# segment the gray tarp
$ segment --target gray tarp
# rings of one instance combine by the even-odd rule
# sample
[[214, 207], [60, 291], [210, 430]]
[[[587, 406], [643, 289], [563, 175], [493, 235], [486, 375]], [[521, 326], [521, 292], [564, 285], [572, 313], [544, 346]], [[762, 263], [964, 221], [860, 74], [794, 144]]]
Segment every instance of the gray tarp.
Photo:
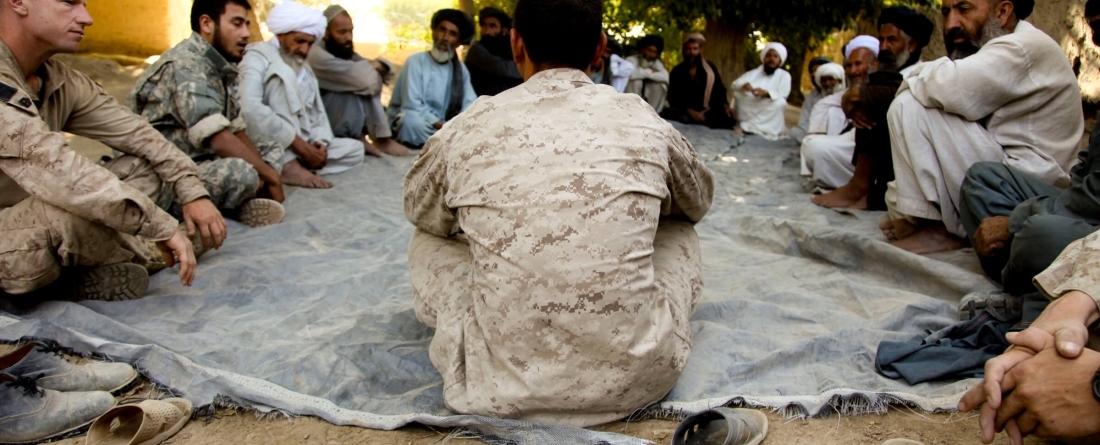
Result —
[[[318, 416], [334, 423], [392, 430], [412, 422], [443, 426], [467, 426], [488, 435], [523, 443], [637, 443], [636, 438], [450, 414], [442, 402], [441, 379], [429, 361], [427, 347], [432, 332], [417, 321], [412, 311], [406, 248], [412, 229], [402, 215], [402, 180], [413, 159], [368, 160], [365, 166], [336, 177], [334, 190], [296, 190], [287, 201], [287, 221], [277, 226], [250, 230], [231, 222], [231, 238], [221, 250], [203, 256], [194, 288], [182, 288], [170, 270], [153, 277], [149, 298], [130, 302], [44, 303], [27, 312], [0, 305], [0, 339], [13, 340], [28, 336], [51, 339], [81, 351], [97, 352], [141, 367], [151, 379], [183, 393], [198, 405], [220, 401], [296, 414]], [[908, 254], [885, 244], [877, 226], [882, 213], [842, 213], [813, 207], [798, 178], [797, 147], [790, 141], [770, 142], [751, 136], [747, 145], [729, 150], [732, 132], [680, 126], [717, 176], [716, 204], [699, 228], [704, 254], [705, 295], [692, 322], [696, 345], [683, 376], [665, 402], [648, 413], [696, 412], [732, 401], [781, 409], [791, 415], [826, 415], [833, 412], [864, 413], [882, 409], [887, 402], [906, 402], [926, 410], [950, 410], [972, 382], [922, 384], [912, 387], [875, 373], [873, 356], [881, 340], [906, 340], [953, 323], [956, 303], [965, 293], [992, 290], [969, 250], [925, 257]]]

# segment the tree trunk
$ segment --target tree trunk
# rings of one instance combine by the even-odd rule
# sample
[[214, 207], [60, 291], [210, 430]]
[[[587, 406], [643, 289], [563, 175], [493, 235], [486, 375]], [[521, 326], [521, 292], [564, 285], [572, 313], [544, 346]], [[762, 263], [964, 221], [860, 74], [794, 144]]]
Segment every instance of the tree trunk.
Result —
[[749, 31], [749, 24], [737, 22], [733, 23], [722, 20], [707, 20], [704, 35], [707, 42], [703, 49], [703, 54], [706, 59], [715, 64], [726, 87], [746, 71], [744, 53]]
[[459, 0], [459, 9], [474, 18], [476, 13], [474, 2], [473, 0]]

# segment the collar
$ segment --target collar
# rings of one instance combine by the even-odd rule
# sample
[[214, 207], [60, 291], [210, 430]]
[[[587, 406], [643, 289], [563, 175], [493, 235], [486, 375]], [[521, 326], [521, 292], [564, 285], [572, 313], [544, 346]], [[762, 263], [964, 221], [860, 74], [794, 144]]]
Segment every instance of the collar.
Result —
[[[0, 58], [3, 62], [0, 66], [0, 82], [23, 92], [26, 97], [35, 102], [44, 102], [65, 84], [65, 74], [62, 70], [63, 65], [52, 58], [48, 59], [38, 70], [36, 74], [42, 79], [43, 85], [41, 90], [43, 94], [39, 98], [39, 91], [31, 89], [27, 82], [7, 43], [0, 40]], [[32, 103], [31, 106], [21, 106], [25, 109], [34, 107]], [[22, 105], [20, 102], [12, 102]]]
[[198, 33], [193, 32], [188, 39], [189, 44], [196, 50], [196, 53], [200, 54], [214, 67], [216, 71], [224, 77], [236, 77], [239, 73], [237, 66], [229, 62], [208, 42]]
[[528, 82], [535, 83], [558, 83], [562, 82], [594, 84], [589, 76], [580, 70], [571, 68], [561, 68], [557, 69], [551, 69], [540, 72], [531, 77]]

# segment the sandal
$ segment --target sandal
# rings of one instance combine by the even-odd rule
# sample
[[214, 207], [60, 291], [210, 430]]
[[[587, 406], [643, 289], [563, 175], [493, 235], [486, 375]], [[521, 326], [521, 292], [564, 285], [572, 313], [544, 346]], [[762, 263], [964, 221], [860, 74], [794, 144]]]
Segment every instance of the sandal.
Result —
[[681, 422], [674, 434], [672, 445], [759, 445], [764, 439], [767, 433], [768, 425], [767, 416], [761, 412], [756, 410], [719, 407], [687, 418]]
[[85, 445], [157, 445], [177, 433], [190, 419], [192, 412], [192, 404], [189, 400], [180, 398], [170, 398], [162, 400], [145, 400], [139, 403], [115, 407], [100, 417], [91, 425]]

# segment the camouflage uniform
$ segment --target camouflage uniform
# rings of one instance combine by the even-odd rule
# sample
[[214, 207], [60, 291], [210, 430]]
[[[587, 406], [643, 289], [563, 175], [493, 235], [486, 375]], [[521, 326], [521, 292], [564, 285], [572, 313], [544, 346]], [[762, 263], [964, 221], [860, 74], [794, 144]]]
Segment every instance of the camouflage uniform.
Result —
[[520, 86], [496, 96], [482, 98], [431, 138], [405, 180], [405, 215], [417, 228], [410, 246], [410, 270], [418, 319], [437, 330], [429, 350], [433, 363], [443, 375], [446, 405], [458, 412], [589, 427], [618, 419], [662, 398], [672, 387], [687, 361], [691, 345], [689, 321], [702, 290], [700, 245], [693, 226], [710, 208], [714, 179], [687, 141], [638, 96], [618, 94], [611, 86], [596, 85], [581, 71], [565, 69], [541, 72]]
[[[209, 138], [224, 130], [237, 133], [246, 129], [236, 97], [239, 73], [236, 66], [230, 63], [196, 32], [190, 37], [168, 51], [141, 76], [128, 98], [128, 104], [133, 111], [143, 116], [170, 141], [198, 164], [200, 177], [216, 207], [225, 210], [233, 210], [254, 197], [261, 184], [258, 174], [250, 163], [240, 158], [218, 158], [206, 143]], [[265, 161], [281, 171], [283, 151], [264, 141], [254, 141]], [[181, 210], [178, 203], [172, 202], [170, 193], [163, 193], [157, 204], [179, 216]]]
[[[9, 294], [23, 294], [45, 286], [58, 278], [62, 267], [98, 266], [128, 262], [147, 265], [151, 254], [141, 240], [164, 241], [173, 235], [179, 223], [156, 205], [150, 197], [159, 194], [164, 183], [181, 202], [189, 202], [209, 196], [199, 180], [195, 164], [166, 141], [149, 124], [117, 102], [89, 78], [55, 60], [48, 60], [39, 71], [44, 84], [39, 93], [29, 88], [8, 46], [0, 41], [0, 140], [0, 289]], [[61, 130], [102, 142], [126, 154], [101, 168], [70, 149]]]

